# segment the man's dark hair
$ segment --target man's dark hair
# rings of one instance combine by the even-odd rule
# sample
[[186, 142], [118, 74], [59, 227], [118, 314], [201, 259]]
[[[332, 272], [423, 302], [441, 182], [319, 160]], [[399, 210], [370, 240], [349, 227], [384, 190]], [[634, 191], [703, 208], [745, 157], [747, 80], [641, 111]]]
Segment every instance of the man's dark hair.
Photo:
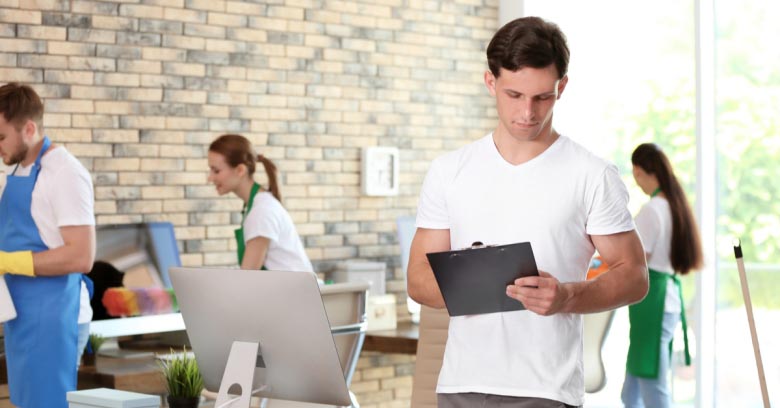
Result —
[[41, 135], [43, 134], [43, 121], [44, 107], [39, 95], [29, 86], [13, 82], [0, 87], [0, 112], [6, 121], [11, 124], [19, 131], [29, 119], [35, 122]]
[[525, 67], [538, 68], [544, 68], [552, 64], [556, 67], [560, 79], [567, 73], [570, 53], [565, 36], [557, 25], [537, 17], [522, 17], [509, 22], [496, 32], [488, 46], [486, 54], [490, 71], [495, 77], [499, 77], [501, 68], [514, 72]]

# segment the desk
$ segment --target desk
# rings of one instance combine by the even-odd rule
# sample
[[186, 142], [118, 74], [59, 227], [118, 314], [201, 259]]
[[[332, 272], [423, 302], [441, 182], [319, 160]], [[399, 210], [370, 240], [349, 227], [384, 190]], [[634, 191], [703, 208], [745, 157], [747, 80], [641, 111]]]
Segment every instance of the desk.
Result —
[[374, 351], [386, 353], [416, 354], [419, 335], [419, 325], [408, 322], [400, 322], [395, 330], [367, 331], [363, 346], [363, 351]]
[[166, 393], [164, 380], [160, 371], [158, 360], [153, 357], [125, 358], [114, 358], [97, 355], [95, 366], [81, 366], [78, 373], [78, 389], [87, 389], [103, 387], [149, 394], [163, 395]]

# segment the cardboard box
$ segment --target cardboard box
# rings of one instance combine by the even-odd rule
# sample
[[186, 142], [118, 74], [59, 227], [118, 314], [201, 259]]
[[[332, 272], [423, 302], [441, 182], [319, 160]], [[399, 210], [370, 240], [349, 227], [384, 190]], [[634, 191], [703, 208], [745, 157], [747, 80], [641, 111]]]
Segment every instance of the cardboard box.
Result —
[[397, 327], [396, 306], [396, 296], [392, 294], [377, 296], [369, 296], [367, 299], [367, 307], [366, 312], [368, 325], [367, 330], [392, 330]]
[[67, 398], [69, 404], [69, 408], [159, 408], [161, 404], [160, 396], [103, 388], [67, 392]]

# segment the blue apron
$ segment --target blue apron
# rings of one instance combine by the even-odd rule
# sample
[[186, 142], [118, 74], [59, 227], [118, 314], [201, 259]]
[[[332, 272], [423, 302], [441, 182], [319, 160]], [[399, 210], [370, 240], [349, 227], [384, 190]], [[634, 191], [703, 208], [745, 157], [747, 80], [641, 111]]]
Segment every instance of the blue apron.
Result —
[[[6, 274], [5, 279], [18, 316], [5, 324], [5, 347], [10, 398], [14, 405], [24, 408], [67, 408], [66, 391], [76, 390], [77, 372], [77, 324], [80, 302], [81, 274], [73, 274], [51, 277], [30, 277]], [[42, 240], [31, 213], [32, 192], [41, 168], [41, 157], [51, 144], [45, 136], [43, 146], [28, 177], [9, 175], [0, 202], [0, 251], [26, 251], [40, 252], [49, 249]]]

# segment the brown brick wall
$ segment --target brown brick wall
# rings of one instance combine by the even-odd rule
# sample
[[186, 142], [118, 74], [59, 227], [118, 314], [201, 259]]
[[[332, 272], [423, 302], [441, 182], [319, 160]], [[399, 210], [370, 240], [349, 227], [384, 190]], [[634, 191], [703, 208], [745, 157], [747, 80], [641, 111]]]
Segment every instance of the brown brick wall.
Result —
[[[167, 220], [175, 224], [185, 265], [228, 265], [237, 263], [232, 231], [239, 220], [240, 201], [234, 197], [218, 197], [207, 183], [206, 148], [211, 140], [225, 131], [244, 134], [279, 165], [283, 196], [317, 270], [325, 270], [341, 259], [362, 258], [389, 263], [388, 290], [398, 295], [399, 320], [408, 320], [395, 228], [395, 217], [414, 213], [420, 186], [431, 159], [477, 138], [489, 131], [495, 120], [491, 100], [481, 84], [485, 47], [497, 25], [497, 0], [278, 0], [256, 1], [191, 0], [0, 0], [0, 82], [19, 81], [32, 84], [46, 100], [45, 132], [77, 155], [92, 173], [96, 191], [96, 214], [98, 224]], [[410, 357], [369, 355], [363, 358], [353, 386], [364, 407], [408, 406], [412, 361]], [[397, 197], [369, 197], [360, 195], [360, 148], [366, 146], [398, 146], [401, 150], [401, 190]]]

